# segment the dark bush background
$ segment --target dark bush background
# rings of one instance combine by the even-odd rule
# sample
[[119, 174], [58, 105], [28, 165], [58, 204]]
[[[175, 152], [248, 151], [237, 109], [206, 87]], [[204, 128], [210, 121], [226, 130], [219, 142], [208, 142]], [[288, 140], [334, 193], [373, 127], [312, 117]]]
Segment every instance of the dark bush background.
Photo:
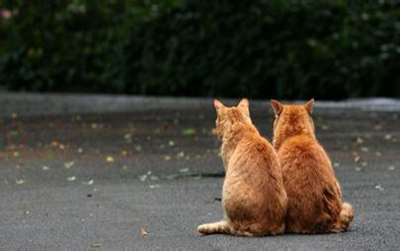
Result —
[[224, 0], [218, 1], [178, 0], [54, 0], [50, 1], [38, 0], [12, 0], [0, 2], [0, 10], [11, 10], [12, 18], [4, 18], [0, 13], [0, 85], [2, 89], [47, 92], [95, 92], [155, 95], [249, 97], [256, 98], [300, 98], [339, 99], [353, 97], [380, 96], [400, 97], [400, 1], [360, 1], [332, 0], [322, 1], [260, 0], [250, 1]]

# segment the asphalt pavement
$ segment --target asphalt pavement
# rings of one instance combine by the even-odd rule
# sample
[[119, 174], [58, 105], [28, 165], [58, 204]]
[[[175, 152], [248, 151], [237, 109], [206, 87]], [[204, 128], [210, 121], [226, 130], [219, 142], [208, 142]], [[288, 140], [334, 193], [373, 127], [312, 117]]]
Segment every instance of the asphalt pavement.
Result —
[[[221, 190], [224, 175], [222, 162], [218, 154], [220, 143], [211, 132], [216, 120], [211, 99], [148, 98], [144, 97], [16, 94], [2, 93], [0, 99], [0, 250], [400, 250], [400, 101], [383, 99], [355, 100], [340, 102], [317, 102], [314, 115], [317, 137], [331, 156], [336, 174], [342, 186], [343, 198], [355, 206], [356, 214], [348, 232], [337, 234], [313, 235], [287, 235], [259, 238], [244, 238], [221, 235], [201, 236], [195, 231], [199, 224], [222, 219]], [[271, 140], [273, 117], [268, 101], [250, 101], [253, 121], [264, 136]]]

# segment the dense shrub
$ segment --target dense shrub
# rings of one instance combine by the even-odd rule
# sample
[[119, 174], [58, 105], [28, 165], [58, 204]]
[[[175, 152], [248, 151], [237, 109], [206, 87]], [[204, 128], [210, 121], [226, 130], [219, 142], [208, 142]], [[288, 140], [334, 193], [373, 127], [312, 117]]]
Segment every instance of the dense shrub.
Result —
[[12, 18], [0, 20], [0, 84], [11, 90], [58, 91], [109, 92], [123, 92], [125, 85], [125, 57], [124, 50], [127, 40], [128, 32], [147, 18], [153, 18], [177, 1], [157, 0], [150, 0], [143, 2], [139, 0], [29, 0], [10, 0], [4, 2], [1, 8], [15, 12]]
[[306, 98], [310, 96], [333, 99], [373, 95], [400, 96], [400, 80], [398, 76], [400, 60], [400, 4], [396, 1], [364, 1], [356, 4], [355, 1], [339, 0], [316, 1], [270, 0], [242, 1], [232, 0], [210, 1], [186, 0], [135, 0], [55, 0], [51, 1], [35, 0], [8, 0], [1, 7], [16, 11], [13, 18], [0, 20], [0, 86], [14, 90], [103, 92], [160, 95], [203, 95], [293, 98]]
[[400, 67], [400, 5], [383, 1], [366, 1], [359, 5], [351, 5], [352, 1], [274, 1], [269, 0], [247, 1], [224, 0], [220, 1], [204, 1], [191, 0], [162, 16], [143, 25], [132, 37], [127, 55], [131, 56], [127, 64], [129, 76], [128, 80], [129, 90], [133, 92], [156, 94], [247, 96], [262, 98], [270, 96], [288, 98], [311, 97], [336, 99], [348, 97], [376, 95], [400, 96], [400, 78], [398, 74]]

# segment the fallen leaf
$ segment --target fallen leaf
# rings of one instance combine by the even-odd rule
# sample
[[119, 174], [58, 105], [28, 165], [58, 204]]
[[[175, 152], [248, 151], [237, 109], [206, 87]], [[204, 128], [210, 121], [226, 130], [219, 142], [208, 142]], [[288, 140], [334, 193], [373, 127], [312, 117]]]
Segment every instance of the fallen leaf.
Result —
[[182, 151], [181, 151], [177, 154], [177, 158], [184, 158], [185, 157], [185, 153]]
[[140, 232], [140, 236], [144, 238], [148, 236], [148, 231], [144, 228], [146, 227], [141, 227]]
[[106, 158], [106, 162], [111, 163], [115, 161], [113, 157], [111, 156], [107, 156]]
[[191, 136], [196, 134], [196, 130], [193, 128], [187, 128], [183, 130], [182, 133], [184, 136]]
[[361, 151], [364, 152], [369, 152], [369, 148], [367, 147], [361, 147]]
[[132, 134], [130, 133], [128, 133], [124, 135], [124, 139], [127, 140], [131, 140], [132, 136]]
[[23, 179], [18, 179], [17, 181], [16, 179], [16, 184], [19, 185], [26, 183], [25, 182], [25, 180]]
[[323, 125], [321, 126], [322, 130], [326, 130], [324, 131], [329, 130], [329, 126], [325, 125]]
[[385, 190], [383, 186], [380, 184], [379, 184], [375, 186], [375, 190], [376, 189], [380, 191], [384, 191]]
[[147, 177], [151, 175], [153, 173], [150, 171], [149, 170], [146, 174], [139, 176], [139, 178], [143, 183], [147, 178]]
[[103, 245], [102, 244], [98, 243], [92, 243], [91, 245], [90, 243], [90, 248], [99, 248]]
[[392, 139], [392, 135], [391, 134], [387, 134], [383, 137], [387, 140], [391, 140]]
[[189, 172], [189, 168], [183, 168], [178, 171], [181, 173], [185, 173]]
[[69, 161], [71, 162], [64, 162], [64, 166], [66, 169], [70, 169], [74, 164], [74, 161]]
[[364, 143], [364, 141], [361, 137], [357, 137], [354, 141], [354, 145], [358, 146]]

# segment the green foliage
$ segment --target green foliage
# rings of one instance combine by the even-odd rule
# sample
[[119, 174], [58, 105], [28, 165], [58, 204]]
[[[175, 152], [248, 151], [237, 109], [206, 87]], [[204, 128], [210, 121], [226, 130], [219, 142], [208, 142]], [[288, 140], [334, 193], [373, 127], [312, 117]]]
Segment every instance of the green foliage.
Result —
[[0, 20], [0, 84], [11, 90], [60, 91], [107, 92], [123, 92], [125, 85], [125, 56], [124, 51], [128, 38], [128, 31], [147, 18], [154, 18], [162, 11], [172, 5], [172, 1], [150, 0], [145, 3], [141, 1], [118, 0], [58, 0], [46, 1], [42, 0], [18, 1], [13, 0], [5, 3], [0, 8], [8, 9], [14, 12], [14, 17], [7, 20]]
[[221, 1], [206, 1], [188, 0], [185, 4], [177, 7], [168, 13], [144, 25], [137, 31], [133, 33], [128, 50], [128, 79], [129, 91], [136, 93], [158, 94], [244, 96], [263, 98], [267, 97], [290, 98], [306, 98], [311, 97], [336, 99], [348, 97], [376, 95], [400, 95], [400, 79], [397, 74], [400, 62], [400, 6], [382, 1], [367, 1], [360, 5], [353, 4], [349, 1], [304, 1], [274, 0], [242, 1], [225, 0]]
[[13, 10], [13, 17], [6, 20], [0, 18], [0, 85], [11, 90], [102, 92], [159, 95], [171, 95], [246, 96], [256, 98], [306, 98], [310, 97], [334, 99], [374, 95], [391, 96], [400, 96], [400, 80], [398, 76], [400, 61], [400, 5], [395, 1], [365, 1], [360, 3], [344, 0], [317, 1], [313, 0], [296, 1], [290, 0], [222, 1], [174, 0], [29, 0], [7, 0], [0, 4], [0, 10], [4, 8]]

